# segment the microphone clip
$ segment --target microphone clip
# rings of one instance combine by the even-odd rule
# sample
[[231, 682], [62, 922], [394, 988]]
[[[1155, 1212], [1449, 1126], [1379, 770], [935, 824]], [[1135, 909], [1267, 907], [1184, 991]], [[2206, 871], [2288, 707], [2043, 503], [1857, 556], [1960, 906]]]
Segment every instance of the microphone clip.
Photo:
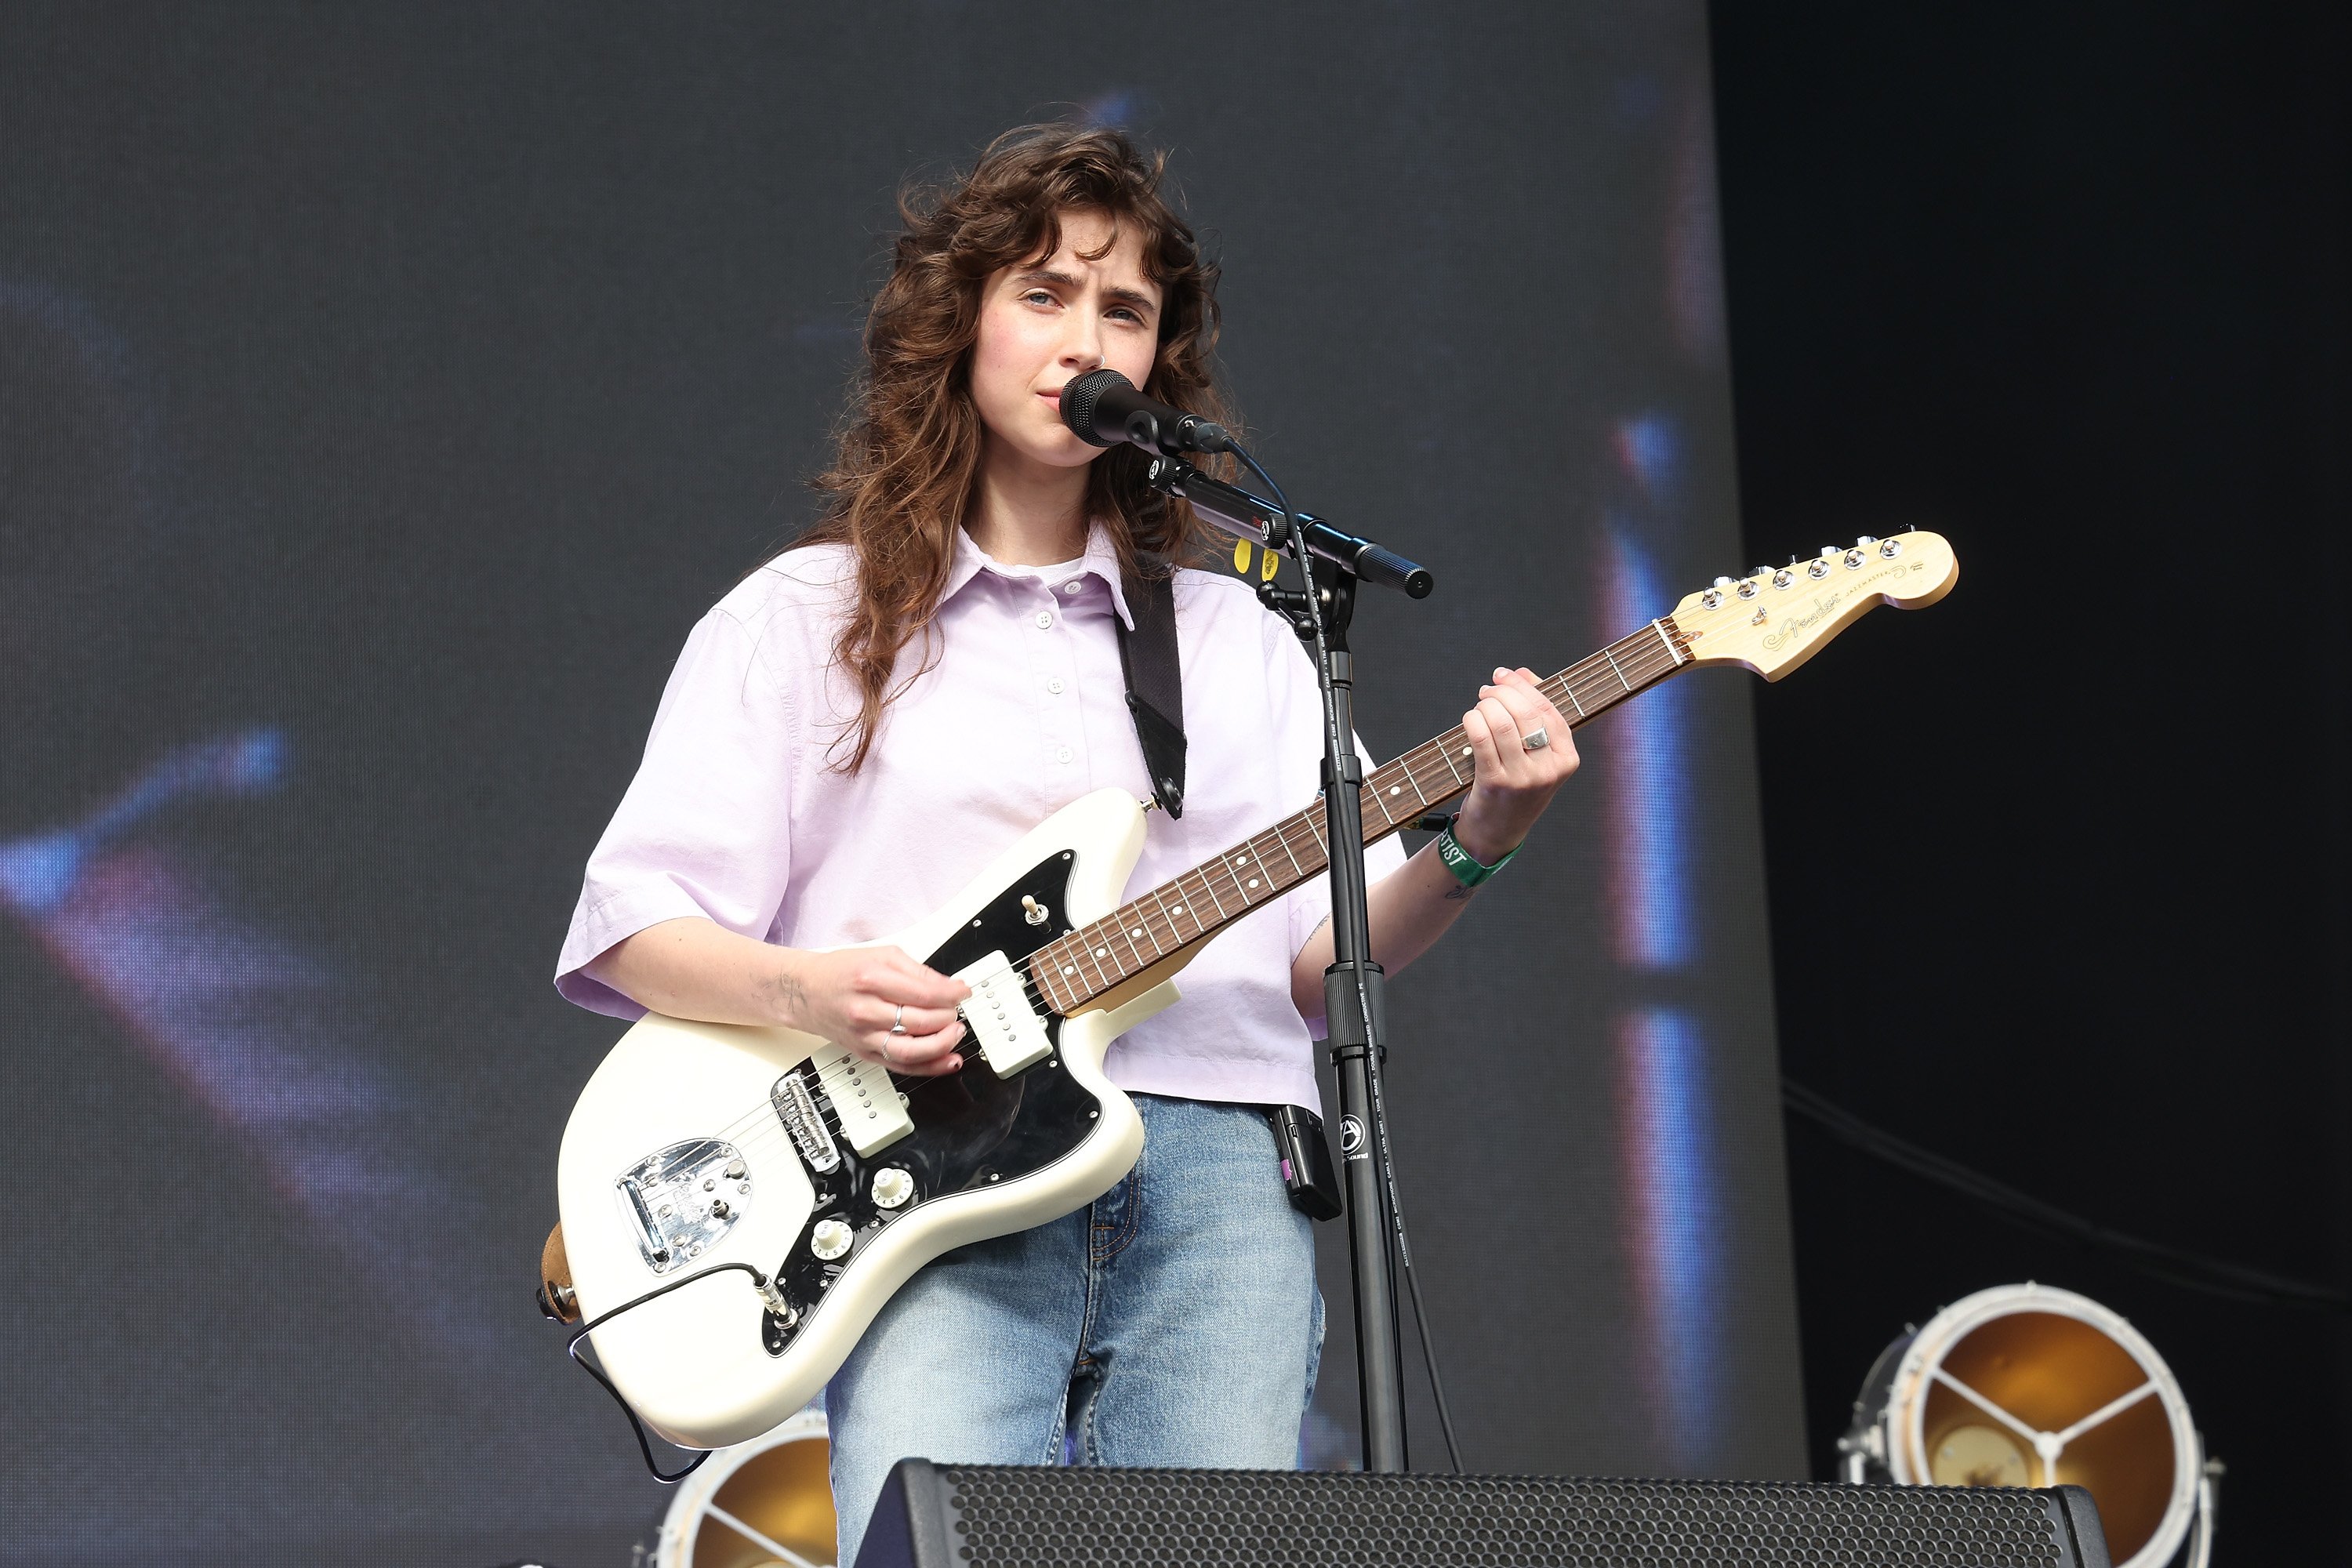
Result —
[[1129, 413], [1123, 426], [1126, 440], [1164, 458], [1175, 458], [1185, 453], [1211, 454], [1230, 449], [1230, 437], [1219, 424], [1184, 414], [1171, 423], [1164, 423], [1150, 409], [1137, 408]]

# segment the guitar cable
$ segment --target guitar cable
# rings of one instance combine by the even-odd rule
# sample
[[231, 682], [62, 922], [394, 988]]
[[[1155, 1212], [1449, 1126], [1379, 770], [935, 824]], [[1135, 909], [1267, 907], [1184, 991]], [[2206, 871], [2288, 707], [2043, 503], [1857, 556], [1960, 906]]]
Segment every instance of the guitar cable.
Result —
[[647, 1432], [640, 1417], [611, 1380], [596, 1364], [582, 1356], [580, 1347], [589, 1334], [625, 1313], [711, 1276], [729, 1271], [741, 1271], [751, 1276], [757, 1290], [766, 1292], [770, 1278], [747, 1262], [732, 1261], [713, 1265], [663, 1286], [613, 1309], [583, 1324], [567, 1341], [566, 1352], [570, 1359], [595, 1380], [628, 1416], [646, 1467], [655, 1480], [663, 1485], [676, 1485], [700, 1467], [714, 1450], [696, 1450], [694, 1458], [674, 1473], [661, 1470], [651, 1453]]
[[[1464, 1474], [1458, 1444], [1412, 1255], [1388, 1135], [1381, 1059], [1384, 1051], [1360, 966], [1354, 976], [1359, 1006], [1367, 1036], [1365, 1063], [1382, 1183], [1396, 1247], [1412, 1307], [1417, 1333], [1453, 1474]], [[1266, 486], [1285, 519], [1293, 553], [1299, 566], [1317, 657], [1318, 685], [1330, 666], [1319, 596], [1303, 525], [1279, 484], [1238, 441], [1227, 437], [1227, 449]], [[1334, 711], [1327, 703], [1324, 711], [1327, 727]], [[1351, 736], [1337, 737], [1342, 746], [1352, 743]]]

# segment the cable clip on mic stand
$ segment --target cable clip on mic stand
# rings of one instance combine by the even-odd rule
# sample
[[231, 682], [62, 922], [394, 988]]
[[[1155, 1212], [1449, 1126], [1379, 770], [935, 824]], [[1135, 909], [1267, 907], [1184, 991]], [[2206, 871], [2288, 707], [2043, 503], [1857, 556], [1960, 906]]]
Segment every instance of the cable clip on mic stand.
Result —
[[1324, 721], [1323, 796], [1326, 817], [1334, 960], [1325, 975], [1328, 1036], [1340, 1105], [1339, 1140], [1349, 1226], [1366, 1471], [1396, 1474], [1408, 1468], [1395, 1263], [1402, 1257], [1450, 1458], [1458, 1473], [1461, 1465], [1402, 1224], [1386, 1124], [1382, 1070], [1386, 1053], [1383, 972], [1370, 956], [1361, 809], [1362, 764], [1354, 745], [1352, 657], [1347, 641], [1359, 584], [1369, 581], [1423, 599], [1434, 586], [1430, 572], [1396, 553], [1289, 508], [1278, 484], [1236, 443], [1229, 448], [1278, 499], [1274, 503], [1207, 476], [1179, 458], [1158, 457], [1148, 468], [1149, 481], [1239, 538], [1287, 553], [1301, 563], [1307, 588], [1291, 591], [1268, 579], [1257, 586], [1260, 601], [1290, 622], [1317, 661]]

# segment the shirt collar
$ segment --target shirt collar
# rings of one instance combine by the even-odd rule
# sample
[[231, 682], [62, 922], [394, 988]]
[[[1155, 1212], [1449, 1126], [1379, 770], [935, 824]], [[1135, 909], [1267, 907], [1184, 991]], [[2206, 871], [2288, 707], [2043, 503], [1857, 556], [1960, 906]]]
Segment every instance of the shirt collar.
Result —
[[[1009, 580], [1043, 580], [1049, 569], [997, 563], [974, 542], [967, 529], [958, 528], [954, 557], [940, 601], [942, 606], [983, 571]], [[1101, 522], [1090, 525], [1087, 545], [1073, 575], [1093, 574], [1107, 585], [1116, 613], [1130, 631], [1134, 626], [1133, 616], [1124, 595], [1117, 549]]]

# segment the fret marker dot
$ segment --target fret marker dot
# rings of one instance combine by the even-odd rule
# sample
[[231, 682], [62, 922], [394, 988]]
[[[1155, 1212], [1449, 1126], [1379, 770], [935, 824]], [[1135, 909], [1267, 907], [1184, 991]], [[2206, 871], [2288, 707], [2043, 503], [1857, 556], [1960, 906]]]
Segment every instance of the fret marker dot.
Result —
[[1144, 929], [1139, 927], [1134, 929], [1130, 934], [1136, 938], [1142, 938], [1146, 934]]
[[1185, 907], [1181, 903], [1172, 907], [1171, 913], [1176, 914], [1181, 914], [1184, 912]]
[[1100, 958], [1108, 956], [1108, 948], [1098, 948], [1095, 950], [1095, 956]]
[[1075, 975], [1076, 972], [1074, 965], [1065, 965], [1061, 972], [1066, 976]]
[[1259, 882], [1257, 879], [1252, 879], [1248, 880], [1247, 886], [1251, 889], [1255, 889], [1259, 886]]
[[1401, 795], [1402, 791], [1402, 785], [1392, 785], [1389, 793], [1391, 796]]

